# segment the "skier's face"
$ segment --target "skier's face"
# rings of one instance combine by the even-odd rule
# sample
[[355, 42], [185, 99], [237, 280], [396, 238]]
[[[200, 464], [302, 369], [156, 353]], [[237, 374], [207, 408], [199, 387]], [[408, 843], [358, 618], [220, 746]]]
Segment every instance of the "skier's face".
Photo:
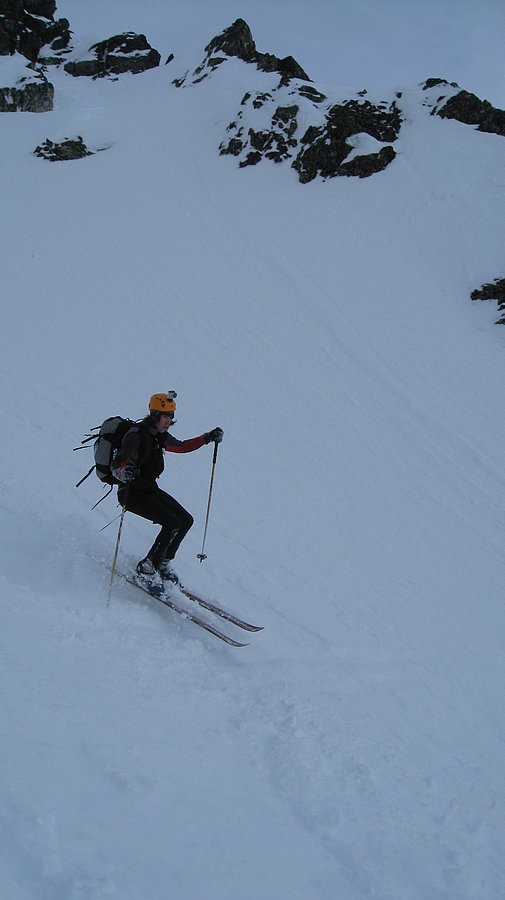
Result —
[[171, 425], [174, 415], [172, 412], [166, 414], [162, 412], [156, 424], [156, 427], [159, 433], [165, 433]]

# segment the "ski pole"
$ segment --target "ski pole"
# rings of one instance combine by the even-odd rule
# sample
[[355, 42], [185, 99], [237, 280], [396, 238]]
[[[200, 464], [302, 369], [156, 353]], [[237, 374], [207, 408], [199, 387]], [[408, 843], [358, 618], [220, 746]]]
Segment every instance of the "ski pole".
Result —
[[197, 557], [202, 563], [207, 557], [204, 551], [208, 524], [210, 511], [212, 493], [214, 477], [218, 448], [218, 443], [215, 441], [212, 466], [209, 492], [206, 515], [204, 534], [201, 553], [197, 554]]
[[112, 564], [110, 580], [109, 585], [109, 589], [107, 601], [107, 606], [109, 606], [111, 595], [113, 582], [116, 566], [119, 548], [122, 529], [124, 517], [126, 509], [126, 504], [127, 500], [125, 500], [125, 504], [123, 505], [121, 514], [120, 519], [117, 538], [113, 560]]

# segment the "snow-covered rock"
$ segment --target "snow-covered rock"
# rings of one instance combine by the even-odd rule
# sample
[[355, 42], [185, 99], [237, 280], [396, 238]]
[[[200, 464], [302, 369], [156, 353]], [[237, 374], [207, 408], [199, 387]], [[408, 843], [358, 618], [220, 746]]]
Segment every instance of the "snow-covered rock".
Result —
[[[341, 175], [365, 177], [382, 170], [396, 157], [392, 144], [398, 137], [401, 125], [401, 113], [395, 100], [376, 104], [358, 97], [332, 104], [325, 95], [308, 85], [297, 85], [293, 87], [280, 86], [270, 91], [248, 92], [242, 99], [241, 108], [227, 130], [227, 138], [220, 144], [220, 154], [238, 156], [240, 167], [255, 165], [263, 159], [279, 162], [290, 160], [302, 183], [310, 182], [318, 175], [325, 178]], [[360, 141], [361, 152], [357, 153], [357, 135], [367, 134], [375, 143]]]
[[89, 48], [91, 58], [69, 61], [64, 67], [66, 72], [74, 76], [102, 77], [115, 76], [127, 72], [136, 74], [158, 66], [161, 58], [159, 52], [149, 44], [145, 35], [127, 32], [96, 43]]
[[34, 68], [27, 64], [25, 58], [18, 54], [2, 59], [0, 57], [0, 86], [0, 108], [0, 112], [47, 112], [53, 109], [54, 88], [40, 68]]

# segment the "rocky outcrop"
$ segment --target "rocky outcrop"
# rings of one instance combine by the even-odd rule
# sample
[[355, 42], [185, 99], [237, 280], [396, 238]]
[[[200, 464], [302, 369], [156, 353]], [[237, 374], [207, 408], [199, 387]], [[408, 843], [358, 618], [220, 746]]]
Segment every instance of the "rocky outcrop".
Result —
[[71, 34], [68, 20], [64, 18], [55, 20], [56, 4], [55, 0], [0, 0], [0, 56], [19, 53], [31, 62], [48, 64], [60, 62], [69, 45]]
[[[377, 106], [367, 101], [361, 102], [350, 100], [343, 105], [335, 105], [330, 108], [324, 125], [320, 127], [309, 127], [301, 139], [302, 149], [293, 165], [303, 183], [311, 181], [318, 175], [324, 178], [340, 175], [366, 177], [382, 170], [395, 158], [396, 154], [390, 143], [395, 141], [399, 135], [401, 124], [401, 116], [395, 101]], [[383, 146], [368, 153], [357, 153], [350, 157], [357, 148], [351, 138], [362, 135], [367, 135], [380, 143], [388, 142], [389, 146]]]
[[[367, 100], [353, 98], [342, 104], [329, 104], [326, 96], [307, 84], [288, 90], [279, 88], [268, 92], [247, 93], [242, 100], [241, 108], [235, 120], [228, 127], [229, 138], [220, 145], [220, 153], [239, 157], [239, 167], [254, 165], [265, 159], [278, 163], [289, 159], [303, 184], [318, 176], [325, 178], [347, 176], [367, 177], [385, 168], [396, 156], [391, 144], [398, 136], [402, 120], [396, 101], [375, 105]], [[315, 121], [300, 134], [299, 121]], [[262, 127], [255, 126], [257, 121]]]
[[291, 55], [281, 59], [274, 55], [258, 52], [250, 28], [243, 19], [237, 19], [232, 25], [217, 36], [204, 48], [209, 56], [220, 54], [232, 57], [237, 57], [248, 63], [255, 63], [258, 69], [268, 72], [278, 72], [286, 84], [292, 78], [297, 78], [306, 81], [310, 81], [309, 77]]
[[505, 136], [505, 111], [494, 107], [487, 100], [481, 100], [475, 95], [464, 90], [449, 99], [445, 105], [436, 113], [442, 118], [454, 119], [462, 123], [476, 126], [479, 131]]
[[502, 314], [495, 324], [505, 324], [505, 278], [500, 278], [491, 283], [486, 283], [479, 289], [474, 290], [471, 295], [471, 300], [493, 300], [498, 302], [498, 309]]
[[[227, 144], [223, 142], [220, 147], [220, 154], [229, 154], [240, 157], [239, 166], [243, 167], [256, 164], [264, 158], [277, 162], [290, 158], [297, 146], [297, 141], [294, 136], [298, 126], [297, 117], [299, 106], [293, 102], [288, 105], [276, 105], [273, 93], [268, 93], [245, 94], [241, 104], [250, 113], [261, 109], [266, 104], [272, 108], [271, 123], [268, 129], [253, 128], [251, 124], [246, 132], [243, 125], [239, 126], [234, 122], [228, 126], [228, 131], [233, 134]], [[237, 118], [240, 121], [244, 115], [244, 111], [239, 111]], [[249, 122], [254, 121], [254, 115], [249, 115]]]
[[422, 87], [425, 92], [437, 95], [435, 99], [425, 105], [432, 105], [432, 113], [444, 119], [452, 119], [465, 124], [476, 126], [479, 131], [505, 136], [505, 111], [497, 108], [487, 101], [479, 99], [475, 94], [460, 89], [457, 83], [449, 83], [443, 79], [429, 78]]
[[47, 138], [39, 147], [38, 145], [34, 151], [34, 155], [50, 161], [61, 161], [74, 160], [84, 158], [94, 154], [86, 146], [81, 135], [74, 139], [66, 139], [59, 143], [56, 143]]
[[250, 28], [243, 19], [238, 19], [218, 36], [213, 38], [205, 48], [206, 55], [202, 63], [194, 70], [192, 74], [188, 73], [173, 82], [178, 88], [188, 83], [196, 84], [206, 78], [219, 66], [229, 58], [236, 57], [247, 63], [255, 64], [258, 69], [267, 72], [279, 73], [281, 77], [281, 84], [287, 85], [291, 79], [299, 79], [305, 81], [310, 81], [309, 77], [302, 68], [292, 56], [281, 58], [271, 54], [258, 52]]
[[65, 63], [65, 71], [74, 76], [100, 77], [117, 76], [126, 72], [136, 74], [160, 65], [161, 56], [148, 42], [145, 35], [130, 32], [113, 36], [90, 47], [89, 51], [93, 56], [88, 59]]
[[47, 79], [42, 71], [31, 69], [23, 64], [18, 70], [17, 76], [13, 78], [13, 84], [6, 87], [0, 87], [0, 112], [14, 112], [18, 111], [39, 113], [53, 110], [54, 87]]

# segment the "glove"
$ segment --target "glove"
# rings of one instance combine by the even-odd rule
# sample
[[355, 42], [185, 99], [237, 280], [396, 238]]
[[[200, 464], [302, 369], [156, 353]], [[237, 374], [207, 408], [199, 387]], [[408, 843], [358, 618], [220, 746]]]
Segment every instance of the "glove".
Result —
[[138, 469], [136, 463], [127, 461], [116, 468], [112, 467], [111, 471], [116, 480], [124, 484], [130, 483], [132, 481], [137, 477]]
[[210, 431], [207, 435], [208, 439], [207, 443], [212, 442], [219, 443], [222, 441], [224, 433], [222, 429], [217, 427]]

